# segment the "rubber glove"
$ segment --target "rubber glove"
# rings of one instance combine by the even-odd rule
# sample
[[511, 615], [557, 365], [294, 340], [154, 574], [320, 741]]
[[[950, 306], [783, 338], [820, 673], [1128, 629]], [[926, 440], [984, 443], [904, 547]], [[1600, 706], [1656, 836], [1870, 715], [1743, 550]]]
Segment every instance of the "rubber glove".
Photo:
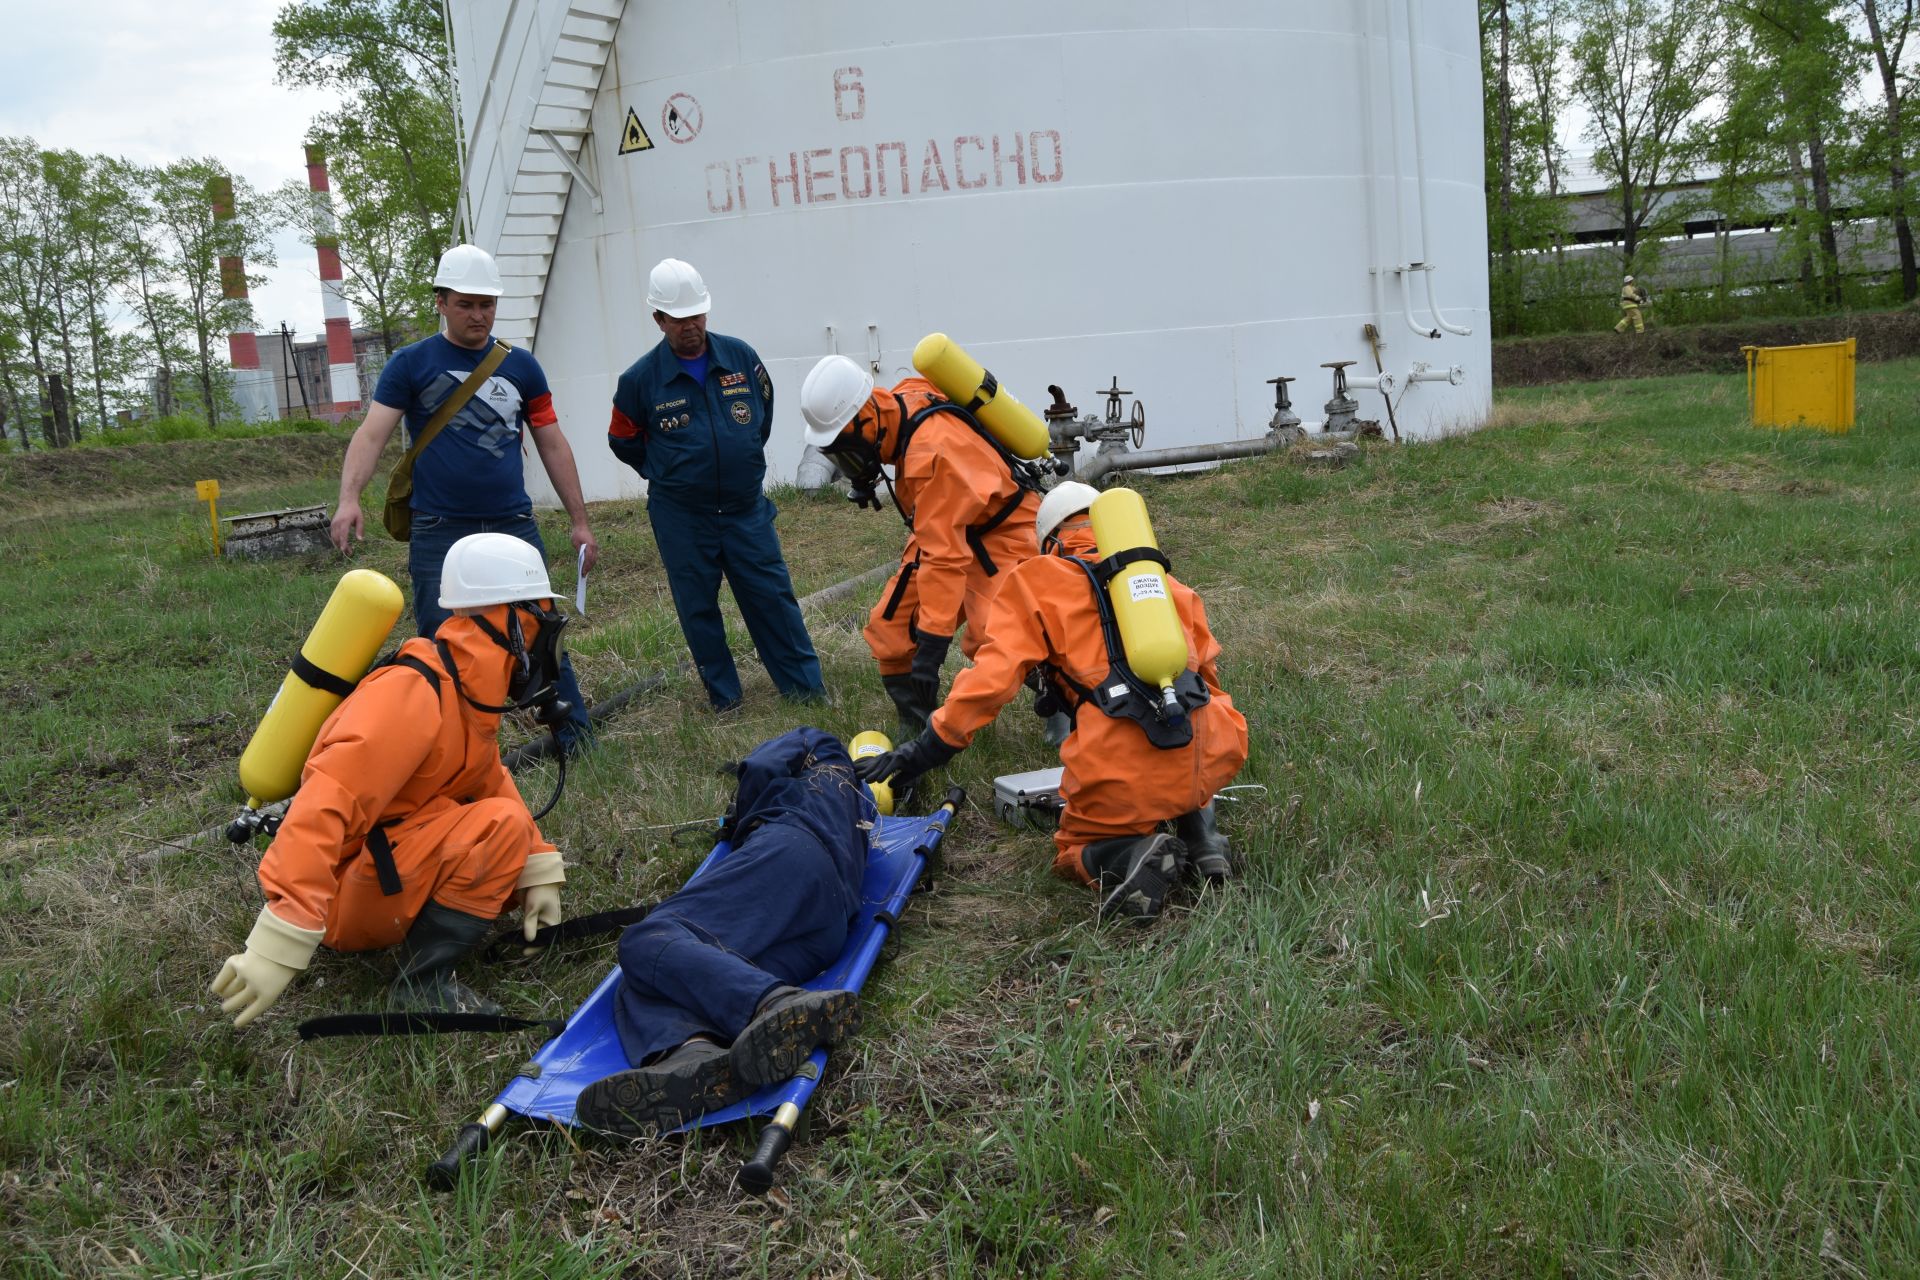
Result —
[[295, 977], [308, 966], [324, 931], [303, 929], [281, 920], [268, 908], [263, 908], [247, 940], [244, 953], [228, 956], [210, 988], [214, 995], [223, 997], [222, 1014], [236, 1014], [234, 1026], [241, 1029], [277, 1002]]
[[[530, 854], [517, 883], [522, 895], [523, 938], [531, 945], [542, 927], [559, 924], [563, 918], [560, 888], [565, 879], [564, 858], [556, 849]], [[523, 949], [523, 954], [530, 956], [538, 953], [539, 948], [530, 946]]]
[[910, 671], [910, 678], [916, 698], [929, 714], [940, 706], [940, 683], [942, 669], [952, 642], [952, 637], [915, 631], [916, 647]]
[[945, 765], [960, 754], [962, 749], [948, 745], [930, 727], [906, 744], [889, 752], [862, 758], [854, 763], [855, 774], [863, 783], [886, 779], [897, 789], [903, 789], [927, 772]]

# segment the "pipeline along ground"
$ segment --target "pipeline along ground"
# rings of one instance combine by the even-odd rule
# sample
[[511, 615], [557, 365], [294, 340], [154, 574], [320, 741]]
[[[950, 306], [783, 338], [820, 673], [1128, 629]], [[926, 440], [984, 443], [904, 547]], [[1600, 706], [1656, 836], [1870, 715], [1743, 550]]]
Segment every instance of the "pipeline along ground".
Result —
[[[212, 560], [190, 480], [225, 465], [228, 512], [331, 500], [336, 451], [266, 441], [99, 464], [111, 484], [48, 477], [11, 458], [0, 530], [0, 690], [9, 729], [0, 768], [0, 1272], [7, 1275], [1084, 1276], [1903, 1276], [1920, 1269], [1920, 597], [1920, 361], [1861, 366], [1861, 426], [1847, 437], [1745, 428], [1740, 378], [1704, 376], [1503, 393], [1489, 430], [1429, 445], [1373, 449], [1349, 471], [1310, 474], [1273, 459], [1140, 485], [1177, 571], [1202, 591], [1226, 651], [1222, 678], [1256, 730], [1245, 781], [1267, 789], [1225, 814], [1246, 875], [1145, 930], [1097, 926], [1091, 896], [1050, 880], [1046, 838], [1002, 829], [978, 806], [960, 816], [934, 889], [918, 898], [869, 989], [867, 1029], [831, 1071], [773, 1199], [740, 1199], [730, 1186], [748, 1134], [624, 1144], [520, 1127], [448, 1198], [424, 1190], [420, 1173], [531, 1052], [523, 1036], [296, 1043], [298, 1019], [378, 1004], [388, 960], [326, 955], [268, 1018], [236, 1035], [204, 988], [258, 910], [253, 851], [179, 839], [227, 819], [239, 798], [233, 762], [342, 566], [336, 556], [260, 566]], [[619, 715], [546, 826], [574, 861], [566, 902], [576, 912], [654, 899], [682, 881], [706, 842], [670, 832], [725, 805], [720, 766], [794, 720], [750, 662], [746, 708], [715, 720], [686, 675]], [[605, 554], [574, 649], [587, 690], [602, 696], [678, 659], [682, 647], [639, 505], [595, 509]], [[889, 558], [899, 525], [838, 501], [785, 495], [780, 526], [804, 594]], [[890, 719], [857, 631], [873, 589], [811, 620], [835, 698], [810, 716], [843, 736]], [[518, 1012], [571, 1010], [611, 962], [606, 943], [470, 975]], [[1047, 764], [1035, 719], [1016, 703], [949, 772], [983, 805], [995, 774]], [[399, 574], [401, 549], [374, 541], [354, 561]]]

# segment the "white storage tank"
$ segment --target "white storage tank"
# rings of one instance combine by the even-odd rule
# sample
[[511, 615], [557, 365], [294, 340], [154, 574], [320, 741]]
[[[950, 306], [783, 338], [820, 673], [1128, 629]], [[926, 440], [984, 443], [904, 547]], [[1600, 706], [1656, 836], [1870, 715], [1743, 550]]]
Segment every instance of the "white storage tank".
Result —
[[[454, 7], [454, 38], [468, 139], [466, 192], [474, 241], [500, 254], [507, 282], [499, 334], [533, 349], [547, 372], [590, 499], [639, 492], [639, 479], [604, 448], [608, 407], [617, 374], [661, 338], [643, 300], [648, 269], [668, 255], [694, 263], [714, 295], [710, 326], [758, 349], [778, 390], [770, 473], [791, 479], [802, 454], [797, 388], [814, 360], [835, 350], [872, 365], [883, 384], [908, 375], [914, 342], [934, 329], [953, 335], [1037, 411], [1054, 382], [1086, 413], [1115, 376], [1148, 410], [1147, 448], [1255, 437], [1267, 429], [1276, 375], [1292, 376], [1295, 412], [1312, 423], [1332, 390], [1324, 361], [1349, 360], [1353, 376], [1376, 373], [1362, 325], [1377, 325], [1404, 437], [1478, 426], [1491, 400], [1477, 9], [1469, 0], [970, 0], [936, 7], [879, 0], [722, 0], [670, 7], [611, 0], [479, 0]], [[1356, 390], [1361, 417], [1386, 419], [1379, 392]]]

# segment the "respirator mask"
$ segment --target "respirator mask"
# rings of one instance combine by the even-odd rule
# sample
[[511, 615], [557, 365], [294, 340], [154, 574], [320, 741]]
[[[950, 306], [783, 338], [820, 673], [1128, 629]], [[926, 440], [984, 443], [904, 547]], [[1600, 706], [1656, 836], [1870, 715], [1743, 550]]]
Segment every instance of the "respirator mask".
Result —
[[[506, 705], [490, 706], [479, 703], [461, 691], [461, 696], [477, 710], [498, 714], [525, 710], [541, 727], [552, 728], [566, 721], [573, 711], [572, 704], [559, 696], [558, 683], [564, 653], [561, 637], [569, 618], [547, 606], [523, 602], [509, 605], [504, 633], [485, 617], [476, 615], [474, 620], [483, 633], [508, 652], [512, 660]], [[532, 646], [528, 645], [519, 615], [523, 612], [533, 619], [537, 628]]]

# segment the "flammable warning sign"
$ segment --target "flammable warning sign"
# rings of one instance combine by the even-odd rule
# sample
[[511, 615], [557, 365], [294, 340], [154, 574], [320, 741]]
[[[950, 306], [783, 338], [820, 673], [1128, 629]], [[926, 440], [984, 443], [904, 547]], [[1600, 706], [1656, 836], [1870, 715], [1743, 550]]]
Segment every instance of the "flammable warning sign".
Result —
[[653, 149], [655, 145], [647, 134], [634, 109], [629, 107], [624, 125], [618, 154], [623, 155]]

